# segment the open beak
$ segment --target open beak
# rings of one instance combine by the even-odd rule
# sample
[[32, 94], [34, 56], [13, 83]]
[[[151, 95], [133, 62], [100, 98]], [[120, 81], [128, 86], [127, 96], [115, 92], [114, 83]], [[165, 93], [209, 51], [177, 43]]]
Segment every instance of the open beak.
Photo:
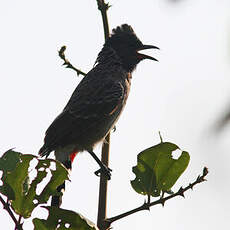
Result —
[[[158, 60], [150, 56], [143, 54], [137, 52], [138, 56], [138, 58], [142, 59], [141, 60], [146, 59], [155, 60], [153, 61], [158, 61]], [[158, 49], [159, 51], [159, 48], [155, 46], [151, 45], [143, 45], [142, 47], [137, 50], [138, 51], [144, 50], [147, 49]]]

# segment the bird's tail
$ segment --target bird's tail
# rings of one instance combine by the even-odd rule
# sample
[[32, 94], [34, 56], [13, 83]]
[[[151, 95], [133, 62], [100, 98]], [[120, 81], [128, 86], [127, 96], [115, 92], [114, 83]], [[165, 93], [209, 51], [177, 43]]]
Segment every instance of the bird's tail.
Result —
[[[56, 159], [60, 161], [67, 169], [70, 172], [72, 168], [72, 163], [74, 159], [78, 152], [79, 151], [75, 151], [69, 154], [66, 154], [66, 152], [61, 152], [61, 150], [56, 150], [55, 153]], [[65, 181], [64, 183], [60, 185], [57, 188], [57, 193], [58, 191], [59, 195], [52, 196], [51, 205], [52, 206], [60, 207], [62, 203], [62, 197], [65, 190]]]
[[52, 150], [51, 150], [44, 144], [40, 149], [38, 154], [42, 157], [45, 156], [47, 157]]

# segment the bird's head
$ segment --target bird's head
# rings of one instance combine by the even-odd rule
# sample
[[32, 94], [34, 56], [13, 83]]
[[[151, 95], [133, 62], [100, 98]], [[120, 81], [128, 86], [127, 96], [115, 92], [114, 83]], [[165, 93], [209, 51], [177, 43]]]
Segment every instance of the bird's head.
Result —
[[157, 59], [147, 55], [139, 53], [139, 51], [147, 49], [159, 49], [158, 47], [150, 45], [144, 45], [138, 38], [132, 28], [132, 27], [126, 24], [124, 24], [112, 30], [112, 34], [111, 35], [107, 40], [104, 45], [104, 47], [112, 47], [121, 60], [123, 66], [126, 70], [130, 72], [134, 70], [137, 64], [141, 61], [145, 59], [149, 59], [152, 60], [157, 61]]

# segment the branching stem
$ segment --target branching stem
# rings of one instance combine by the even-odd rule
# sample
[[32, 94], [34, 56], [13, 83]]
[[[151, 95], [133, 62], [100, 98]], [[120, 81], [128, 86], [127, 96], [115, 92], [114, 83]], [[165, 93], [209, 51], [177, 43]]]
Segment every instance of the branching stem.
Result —
[[81, 71], [81, 70], [74, 67], [69, 61], [69, 60], [66, 59], [65, 54], [66, 46], [62, 46], [58, 53], [59, 53], [59, 57], [64, 61], [63, 65], [67, 68], [73, 69], [73, 70], [77, 72], [77, 75], [81, 75], [85, 76], [87, 74]]
[[15, 230], [23, 230], [21, 223], [20, 225], [21, 217], [19, 222], [18, 220], [17, 222], [17, 220], [8, 203], [7, 204], [1, 196], [0, 197], [0, 201], [3, 205], [4, 209], [6, 209], [6, 211], [7, 211], [14, 222], [15, 224]]
[[146, 202], [142, 205], [139, 207], [121, 214], [104, 220], [104, 225], [106, 225], [108, 229], [113, 222], [135, 213], [144, 210], [149, 210], [150, 207], [160, 204], [163, 206], [167, 200], [169, 200], [177, 196], [181, 196], [184, 197], [184, 194], [187, 190], [192, 189], [193, 189], [194, 186], [207, 180], [204, 178], [206, 177], [208, 173], [208, 169], [205, 167], [204, 167], [202, 175], [199, 175], [195, 181], [184, 188], [181, 187], [177, 192], [173, 194], [163, 198], [163, 197], [153, 202], [147, 203]]

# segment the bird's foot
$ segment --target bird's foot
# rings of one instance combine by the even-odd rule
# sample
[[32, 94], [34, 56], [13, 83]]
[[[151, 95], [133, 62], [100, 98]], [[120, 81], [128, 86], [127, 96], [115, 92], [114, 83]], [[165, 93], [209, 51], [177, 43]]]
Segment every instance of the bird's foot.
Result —
[[107, 179], [108, 180], [112, 179], [111, 178], [111, 173], [112, 169], [111, 169], [105, 165], [103, 164], [102, 164], [100, 169], [94, 172], [96, 176], [100, 176], [102, 173]]
[[109, 168], [104, 164], [103, 164], [93, 151], [89, 151], [88, 149], [88, 151], [90, 154], [99, 165], [100, 167], [101, 168], [94, 173], [98, 176], [103, 175], [108, 179], [106, 180], [109, 180], [111, 179], [111, 171], [113, 171]]

